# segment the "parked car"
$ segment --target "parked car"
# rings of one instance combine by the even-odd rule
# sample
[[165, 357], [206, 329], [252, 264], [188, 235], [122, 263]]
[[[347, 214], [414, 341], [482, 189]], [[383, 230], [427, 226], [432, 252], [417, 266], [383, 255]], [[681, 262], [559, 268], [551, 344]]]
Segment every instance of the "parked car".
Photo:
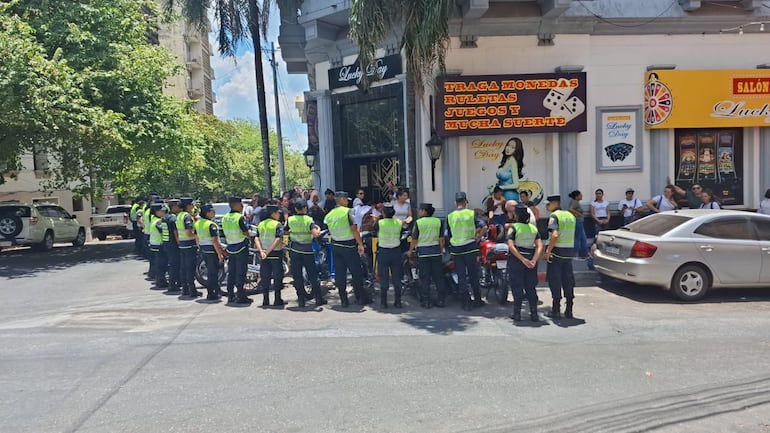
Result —
[[85, 242], [86, 236], [85, 228], [79, 223], [74, 215], [70, 215], [67, 211], [58, 205], [45, 203], [35, 204], [24, 204], [17, 202], [0, 202], [0, 248], [12, 246], [31, 246], [43, 250], [51, 250], [55, 242], [70, 242], [75, 246], [82, 246]]
[[120, 236], [124, 239], [128, 239], [132, 237], [133, 231], [133, 225], [129, 217], [131, 205], [116, 205], [108, 207], [105, 214], [99, 214], [91, 217], [90, 222], [92, 237], [103, 241], [109, 236]]
[[687, 301], [701, 300], [711, 288], [726, 287], [770, 287], [770, 216], [741, 211], [723, 210], [679, 210], [654, 214], [616, 230], [604, 231], [599, 234], [594, 260], [595, 269], [601, 274], [617, 279], [639, 284], [657, 286], [670, 289], [677, 298]]

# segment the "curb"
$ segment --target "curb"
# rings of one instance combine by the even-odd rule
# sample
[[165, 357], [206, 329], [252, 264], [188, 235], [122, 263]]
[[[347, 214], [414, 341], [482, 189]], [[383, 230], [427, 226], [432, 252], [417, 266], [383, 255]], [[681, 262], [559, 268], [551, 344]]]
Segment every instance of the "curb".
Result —
[[[599, 278], [599, 274], [595, 271], [586, 270], [584, 271], [574, 271], [575, 287], [582, 287], [595, 286]], [[539, 271], [538, 274], [538, 287], [547, 287], [546, 271]]]

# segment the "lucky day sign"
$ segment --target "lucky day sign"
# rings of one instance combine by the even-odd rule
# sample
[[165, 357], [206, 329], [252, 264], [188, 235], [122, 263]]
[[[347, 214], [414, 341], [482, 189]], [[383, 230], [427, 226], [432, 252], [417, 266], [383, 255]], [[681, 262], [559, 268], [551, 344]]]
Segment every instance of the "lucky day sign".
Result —
[[586, 73], [573, 73], [563, 74], [546, 74], [495, 75], [475, 76], [452, 76], [440, 77], [437, 81], [437, 101], [436, 105], [437, 131], [440, 136], [492, 135], [515, 133], [580, 132], [587, 130]]

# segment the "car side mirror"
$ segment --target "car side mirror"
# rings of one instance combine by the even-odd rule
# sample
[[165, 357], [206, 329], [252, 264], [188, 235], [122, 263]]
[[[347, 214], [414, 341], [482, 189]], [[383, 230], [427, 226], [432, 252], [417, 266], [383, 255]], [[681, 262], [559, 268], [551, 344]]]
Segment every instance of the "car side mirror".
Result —
[[70, 215], [70, 219], [76, 219], [77, 216], [73, 214], [74, 215]]

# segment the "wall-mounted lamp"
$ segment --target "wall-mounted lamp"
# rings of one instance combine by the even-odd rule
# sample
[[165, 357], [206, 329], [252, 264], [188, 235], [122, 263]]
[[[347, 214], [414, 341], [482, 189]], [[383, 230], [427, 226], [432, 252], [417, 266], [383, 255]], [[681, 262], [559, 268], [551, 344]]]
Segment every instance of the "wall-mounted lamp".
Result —
[[562, 65], [555, 68], [555, 72], [558, 73], [576, 73], [581, 72], [585, 69], [583, 65]]
[[425, 145], [428, 149], [431, 162], [431, 169], [432, 191], [435, 191], [435, 171], [436, 161], [440, 158], [444, 144], [442, 139], [438, 136], [434, 130], [430, 139]]
[[652, 65], [648, 65], [646, 68], [647, 71], [658, 70], [671, 70], [676, 69], [677, 65], [675, 64], [654, 64]]
[[307, 167], [312, 171], [314, 170], [315, 162], [317, 155], [317, 150], [316, 152], [314, 148], [308, 147], [308, 148], [303, 154]]

